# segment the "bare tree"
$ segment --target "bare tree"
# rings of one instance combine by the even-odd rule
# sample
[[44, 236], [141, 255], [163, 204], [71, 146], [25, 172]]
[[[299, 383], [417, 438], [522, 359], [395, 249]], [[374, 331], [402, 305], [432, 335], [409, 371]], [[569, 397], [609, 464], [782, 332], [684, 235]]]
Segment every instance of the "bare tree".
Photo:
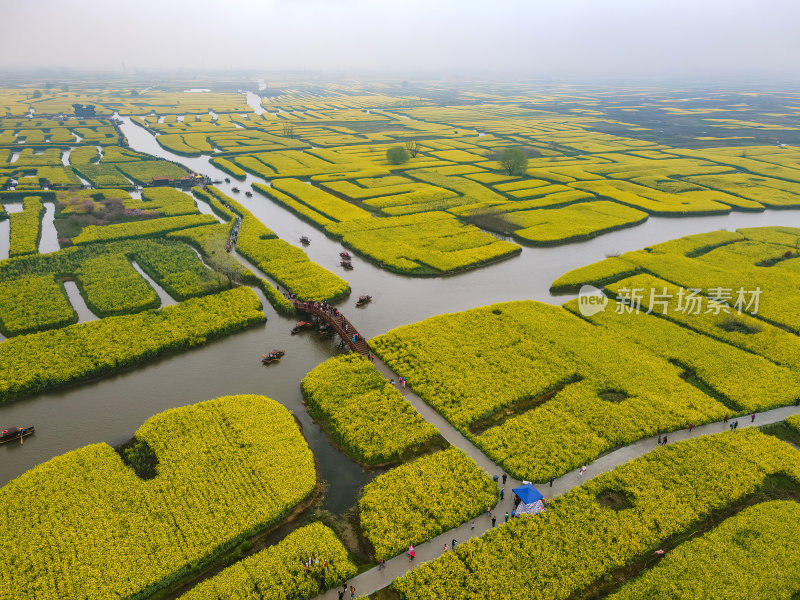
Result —
[[241, 274], [239, 270], [235, 265], [227, 264], [216, 265], [216, 270], [224, 277], [228, 279], [229, 290], [240, 284]]
[[421, 149], [417, 140], [408, 140], [405, 142], [405, 146], [411, 157], [411, 158], [415, 158]]

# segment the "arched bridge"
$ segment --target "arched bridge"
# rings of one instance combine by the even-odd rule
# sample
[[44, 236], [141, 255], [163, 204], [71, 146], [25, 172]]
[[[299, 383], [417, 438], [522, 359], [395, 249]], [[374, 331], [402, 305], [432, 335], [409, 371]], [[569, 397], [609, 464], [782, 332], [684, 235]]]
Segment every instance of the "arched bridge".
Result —
[[[355, 328], [346, 318], [342, 313], [332, 307], [324, 308], [319, 303], [299, 301], [295, 300], [293, 303], [295, 308], [299, 312], [306, 313], [317, 317], [330, 325], [330, 327], [334, 330], [353, 352], [357, 352], [366, 356], [370, 351], [368, 343], [359, 333]], [[352, 341], [354, 336], [356, 336], [356, 342]]]

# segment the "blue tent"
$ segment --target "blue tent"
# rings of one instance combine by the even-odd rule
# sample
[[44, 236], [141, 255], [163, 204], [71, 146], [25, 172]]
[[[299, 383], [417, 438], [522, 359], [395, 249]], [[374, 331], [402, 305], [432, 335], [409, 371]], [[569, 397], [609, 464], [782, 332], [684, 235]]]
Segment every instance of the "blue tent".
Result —
[[530, 484], [528, 483], [512, 490], [521, 500], [524, 504], [531, 504], [538, 500], [542, 500], [543, 495]]
[[537, 514], [545, 510], [545, 508], [542, 494], [535, 489], [530, 483], [526, 483], [521, 486], [512, 490], [521, 500], [514, 511], [513, 516], [519, 516], [523, 514]]

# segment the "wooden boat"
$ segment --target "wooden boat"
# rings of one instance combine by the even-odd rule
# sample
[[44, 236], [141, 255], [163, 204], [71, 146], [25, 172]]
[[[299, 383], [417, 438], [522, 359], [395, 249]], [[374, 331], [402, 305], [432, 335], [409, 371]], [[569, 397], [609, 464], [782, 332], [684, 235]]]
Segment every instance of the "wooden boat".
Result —
[[346, 270], [352, 270], [353, 266], [351, 262], [345, 260], [341, 260], [340, 265]]
[[239, 193], [240, 191], [238, 187], [235, 187], [231, 188], [233, 193]]
[[320, 335], [325, 335], [332, 332], [333, 330], [331, 326], [327, 323], [323, 322], [319, 325], [319, 331]]
[[356, 307], [359, 307], [364, 306], [370, 302], [371, 302], [372, 298], [370, 295], [364, 295], [360, 296], [356, 303]]
[[0, 434], [0, 444], [6, 443], [18, 440], [22, 443], [22, 438], [26, 437], [35, 433], [35, 426], [25, 427], [26, 428], [14, 427], [10, 427], [1, 431]]
[[253, 193], [250, 191], [246, 191], [245, 194], [245, 196], [249, 198], [253, 196]]
[[352, 258], [350, 254], [347, 252], [340, 252], [340, 256], [342, 259], [349, 260]]
[[291, 334], [293, 335], [303, 330], [308, 329], [313, 327], [313, 323], [304, 321], [301, 321], [296, 323], [295, 327], [292, 329]]
[[274, 350], [269, 353], [262, 358], [262, 365], [268, 365], [277, 362], [279, 362], [281, 357], [284, 356], [285, 352], [281, 350]]
[[302, 245], [306, 246], [310, 245], [310, 239], [306, 236], [301, 236], [300, 239], [300, 243], [301, 241]]

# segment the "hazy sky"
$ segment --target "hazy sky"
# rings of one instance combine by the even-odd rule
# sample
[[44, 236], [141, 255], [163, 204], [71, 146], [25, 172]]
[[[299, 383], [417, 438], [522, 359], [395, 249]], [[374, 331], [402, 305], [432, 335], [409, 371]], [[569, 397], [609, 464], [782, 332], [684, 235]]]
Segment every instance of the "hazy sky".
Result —
[[129, 73], [136, 69], [262, 69], [269, 71], [292, 69], [329, 70], [351, 74], [468, 76], [505, 73], [528, 77], [580, 78], [585, 77], [776, 77], [790, 81], [800, 76], [800, 1], [796, 0], [459, 0], [66, 0], [1, 0], [3, 29], [0, 39], [0, 69], [24, 67], [60, 67], [121, 71], [124, 62]]

